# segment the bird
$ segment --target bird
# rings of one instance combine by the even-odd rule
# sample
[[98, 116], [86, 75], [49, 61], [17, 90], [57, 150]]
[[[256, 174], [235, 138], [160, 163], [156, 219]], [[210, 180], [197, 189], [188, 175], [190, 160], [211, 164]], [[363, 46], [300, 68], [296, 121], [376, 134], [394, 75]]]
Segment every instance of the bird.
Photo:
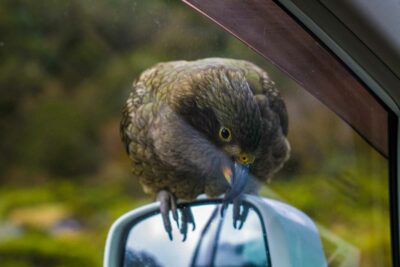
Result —
[[[177, 200], [193, 200], [204, 193], [211, 198], [224, 195], [225, 203], [235, 200], [244, 193], [257, 194], [260, 186], [280, 170], [290, 156], [290, 145], [288, 139], [288, 114], [281, 94], [266, 71], [249, 61], [225, 58], [206, 58], [192, 61], [180, 60], [160, 63], [142, 72], [134, 82], [128, 98], [123, 108], [120, 129], [121, 138], [132, 165], [133, 176], [139, 181], [145, 193], [153, 195], [160, 204], [160, 210], [166, 232], [172, 241], [172, 231], [169, 214], [171, 210], [173, 219], [178, 223]], [[182, 213], [181, 232], [186, 237], [188, 223], [195, 225], [190, 209], [184, 209]]]

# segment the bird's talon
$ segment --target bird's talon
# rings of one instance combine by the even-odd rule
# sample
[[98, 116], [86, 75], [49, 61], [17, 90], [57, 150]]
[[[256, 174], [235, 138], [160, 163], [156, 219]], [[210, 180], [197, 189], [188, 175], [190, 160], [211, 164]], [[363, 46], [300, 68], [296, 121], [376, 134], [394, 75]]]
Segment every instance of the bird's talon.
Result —
[[175, 209], [175, 211], [172, 211], [172, 214], [174, 221], [178, 221], [178, 213]]
[[172, 215], [173, 219], [176, 223], [177, 225], [178, 230], [180, 228], [179, 223], [179, 219], [178, 210], [175, 197], [171, 194], [170, 195], [170, 200], [169, 198]]
[[248, 205], [243, 204], [243, 202], [240, 196], [238, 197], [240, 198], [235, 199], [233, 205], [233, 225], [234, 229], [236, 229], [241, 230], [245, 222], [248, 215], [250, 209]]
[[183, 234], [183, 237], [182, 242], [185, 242], [187, 237], [187, 234]]
[[172, 241], [173, 241], [172, 231], [167, 232], [168, 234], [169, 240]]
[[242, 220], [241, 219], [240, 224], [238, 228], [238, 230], [241, 230], [244, 224], [244, 220]]
[[194, 231], [196, 227], [196, 226], [193, 214], [192, 213], [190, 208], [188, 207], [183, 208], [185, 209], [186, 219], [187, 217], [187, 222], [188, 224], [192, 224], [192, 231]]
[[221, 211], [220, 211], [222, 219], [224, 216], [226, 208], [227, 210], [228, 204], [229, 203], [223, 203], [222, 208], [221, 206]]
[[169, 192], [165, 190], [161, 190], [157, 195], [157, 199], [160, 203], [160, 211], [162, 218], [164, 227], [166, 232], [167, 232], [168, 236], [171, 241], [173, 240], [172, 233], [172, 228], [170, 219], [169, 215], [169, 211], [171, 210], [173, 219], [175, 220], [179, 228], [178, 218], [177, 213], [177, 209], [175, 197]]
[[183, 242], [187, 239], [188, 225], [189, 223], [193, 225], [194, 227], [194, 218], [192, 213], [190, 207], [185, 206], [180, 210], [181, 212], [181, 224], [180, 231], [183, 236], [182, 242]]

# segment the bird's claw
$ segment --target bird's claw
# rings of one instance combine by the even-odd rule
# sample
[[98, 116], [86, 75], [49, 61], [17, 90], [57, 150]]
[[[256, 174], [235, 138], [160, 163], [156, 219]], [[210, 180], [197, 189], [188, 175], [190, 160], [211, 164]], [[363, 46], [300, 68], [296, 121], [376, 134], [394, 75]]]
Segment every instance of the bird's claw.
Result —
[[[239, 230], [242, 229], [243, 225], [246, 220], [250, 209], [248, 205], [244, 204], [241, 197], [237, 197], [233, 202], [233, 226], [234, 228]], [[239, 226], [238, 224], [239, 222]]]
[[[233, 200], [233, 227], [238, 230], [242, 229], [243, 226], [247, 218], [249, 211], [249, 206], [242, 202], [242, 196], [239, 196]], [[223, 218], [228, 207], [229, 203], [230, 202], [223, 202], [220, 211], [221, 217]]]
[[[175, 221], [180, 232], [184, 236], [182, 241], [186, 241], [188, 229], [188, 224], [192, 224], [192, 231], [196, 230], [195, 229], [195, 223], [193, 215], [191, 211], [190, 207], [186, 206], [179, 208], [177, 207], [176, 200], [175, 196], [171, 193], [165, 190], [161, 190], [157, 195], [157, 199], [160, 203], [160, 212], [163, 220], [163, 224], [166, 232], [167, 232], [168, 236], [171, 241], [173, 240], [171, 222], [169, 216], [169, 211], [171, 211], [173, 220]], [[179, 219], [178, 208], [180, 212], [180, 222]]]
[[225, 212], [225, 211], [228, 207], [229, 202], [228, 204], [228, 202], [223, 202], [220, 211], [221, 218], [224, 218]]
[[186, 241], [188, 229], [188, 224], [192, 224], [192, 231], [194, 231], [196, 227], [193, 215], [190, 208], [191, 207], [185, 206], [180, 209], [181, 215], [181, 227], [179, 228], [181, 233], [183, 236], [182, 242]]
[[177, 224], [177, 225], [179, 229], [179, 224], [177, 206], [175, 197], [169, 192], [165, 190], [161, 190], [157, 195], [157, 199], [160, 203], [160, 212], [163, 220], [163, 224], [166, 232], [167, 232], [168, 236], [171, 241], [173, 240], [171, 222], [169, 216], [169, 212], [171, 209], [173, 219]]

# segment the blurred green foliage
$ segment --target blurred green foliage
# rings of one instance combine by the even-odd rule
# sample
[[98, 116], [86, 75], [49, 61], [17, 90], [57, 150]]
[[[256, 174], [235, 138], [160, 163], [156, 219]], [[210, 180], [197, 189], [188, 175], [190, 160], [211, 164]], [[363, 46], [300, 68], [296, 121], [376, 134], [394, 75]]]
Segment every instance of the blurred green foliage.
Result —
[[[0, 245], [0, 266], [101, 266], [103, 249], [108, 228], [115, 219], [125, 212], [150, 201], [150, 197], [144, 195], [138, 183], [131, 178], [129, 161], [119, 139], [118, 127], [121, 108], [128, 94], [132, 81], [141, 71], [160, 61], [183, 59], [188, 60], [207, 57], [227, 57], [247, 59], [258, 64], [268, 71], [283, 93], [289, 110], [292, 153], [291, 159], [273, 181], [262, 190], [262, 194], [284, 199], [309, 214], [320, 226], [328, 256], [339, 246], [350, 246], [361, 254], [361, 266], [390, 266], [390, 249], [387, 168], [386, 160], [369, 147], [354, 131], [292, 81], [240, 42], [178, 1], [156, 0], [80, 0], [54, 1], [2, 0], [0, 4]], [[331, 266], [338, 266], [333, 258]]]

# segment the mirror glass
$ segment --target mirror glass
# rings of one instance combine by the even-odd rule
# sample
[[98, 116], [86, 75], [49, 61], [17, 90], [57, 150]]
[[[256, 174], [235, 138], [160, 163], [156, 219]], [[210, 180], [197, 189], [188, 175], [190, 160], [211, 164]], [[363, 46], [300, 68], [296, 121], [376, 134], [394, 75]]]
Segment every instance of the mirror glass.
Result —
[[140, 266], [178, 266], [270, 266], [270, 262], [266, 240], [266, 236], [262, 222], [254, 208], [250, 207], [248, 215], [242, 228], [236, 230], [233, 225], [233, 206], [229, 205], [223, 217], [219, 211], [219, 205], [213, 204], [202, 204], [204, 205], [190, 206], [196, 223], [196, 227], [194, 231], [190, 228], [187, 235], [187, 239], [183, 242], [182, 237], [176, 225], [173, 225], [173, 241], [169, 240], [168, 236], [163, 227], [161, 215], [157, 214], [146, 218], [134, 224], [128, 232], [123, 263], [123, 267]]

